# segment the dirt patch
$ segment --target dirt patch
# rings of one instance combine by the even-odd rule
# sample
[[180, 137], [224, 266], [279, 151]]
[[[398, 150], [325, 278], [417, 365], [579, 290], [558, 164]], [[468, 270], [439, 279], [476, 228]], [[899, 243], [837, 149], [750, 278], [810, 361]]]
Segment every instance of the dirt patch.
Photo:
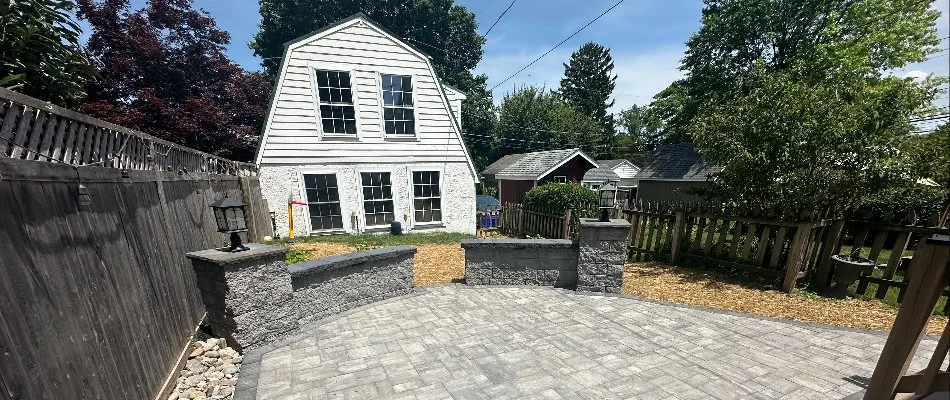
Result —
[[310, 255], [309, 259], [314, 259], [349, 253], [355, 251], [355, 247], [349, 244], [337, 243], [313, 243], [299, 242], [289, 245], [293, 249], [302, 250], [307, 251]]
[[[729, 277], [713, 272], [695, 270], [648, 262], [628, 264], [625, 269], [623, 294], [653, 299], [771, 317], [856, 328], [886, 331], [890, 329], [898, 311], [882, 302], [853, 299], [834, 300], [803, 293], [788, 294], [775, 290], [750, 287], [730, 282]], [[934, 316], [928, 324], [928, 334], [939, 335], [947, 324], [947, 317]]]
[[[420, 286], [443, 283], [450, 283], [454, 280], [462, 279], [464, 275], [464, 252], [459, 243], [450, 244], [422, 244], [414, 246], [418, 249], [415, 257], [414, 284]], [[356, 247], [348, 244], [324, 242], [312, 242], [310, 243], [295, 243], [290, 245], [291, 248], [308, 252], [311, 259], [321, 258], [335, 255], [344, 254], [356, 251]]]
[[433, 244], [419, 245], [415, 260], [415, 286], [422, 286], [443, 283], [449, 283], [455, 280], [461, 280], [464, 276], [464, 251], [458, 243], [452, 244]]

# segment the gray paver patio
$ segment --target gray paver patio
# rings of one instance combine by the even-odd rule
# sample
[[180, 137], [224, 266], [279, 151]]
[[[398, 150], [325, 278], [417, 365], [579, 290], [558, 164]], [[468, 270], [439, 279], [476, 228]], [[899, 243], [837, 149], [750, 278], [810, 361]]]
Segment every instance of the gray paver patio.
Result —
[[[418, 289], [414, 294], [358, 308], [342, 315], [306, 326], [296, 336], [248, 353], [239, 383], [238, 399], [406, 398], [417, 399], [589, 398], [698, 399], [780, 398], [797, 399], [841, 398], [862, 390], [861, 383], [871, 375], [885, 338], [883, 334], [746, 316], [621, 297], [594, 296], [547, 288], [475, 287], [451, 285]], [[931, 355], [936, 341], [924, 340], [918, 355]], [[922, 369], [927, 361], [917, 358], [911, 370]]]

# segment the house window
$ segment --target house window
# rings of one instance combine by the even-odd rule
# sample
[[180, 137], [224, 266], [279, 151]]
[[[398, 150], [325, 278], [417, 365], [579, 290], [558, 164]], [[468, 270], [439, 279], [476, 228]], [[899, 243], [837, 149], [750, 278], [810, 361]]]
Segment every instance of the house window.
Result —
[[335, 174], [304, 174], [304, 183], [311, 222], [311, 230], [317, 231], [320, 230], [343, 229], [343, 225], [337, 181]]
[[324, 134], [344, 134], [355, 135], [357, 131], [350, 76], [349, 72], [341, 71], [317, 70], [316, 73], [320, 112], [320, 116]]
[[391, 179], [389, 172], [363, 172], [361, 176], [363, 191], [363, 200], [366, 226], [375, 226], [386, 225], [394, 220], [394, 212]]
[[411, 76], [406, 76], [381, 74], [385, 133], [389, 135], [415, 135], [415, 125], [413, 103], [413, 89]]
[[567, 177], [565, 176], [554, 176], [553, 178], [553, 182], [556, 183], [567, 183]]
[[589, 183], [589, 188], [593, 190], [598, 190], [603, 185], [599, 183], [591, 183], [590, 185]]
[[415, 220], [418, 223], [441, 222], [441, 203], [440, 180], [439, 172], [435, 171], [418, 171], [413, 173], [413, 193]]

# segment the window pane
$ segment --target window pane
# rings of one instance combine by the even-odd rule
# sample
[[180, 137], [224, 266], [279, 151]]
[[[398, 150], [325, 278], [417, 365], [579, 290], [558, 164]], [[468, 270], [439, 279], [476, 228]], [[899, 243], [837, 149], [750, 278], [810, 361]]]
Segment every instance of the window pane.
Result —
[[363, 187], [364, 186], [366, 186], [370, 184], [370, 175], [372, 174], [366, 173], [361, 173], [361, 178]]
[[328, 76], [329, 72], [327, 71], [317, 71], [317, 75], [318, 85], [320, 87], [326, 87], [329, 85], [328, 80]]
[[330, 89], [326, 88], [321, 88], [318, 90], [319, 96], [319, 100], [322, 102], [329, 102], [330, 100]]
[[343, 88], [347, 89], [347, 93], [351, 87], [349, 73], [342, 73], [340, 76], [340, 87]]
[[411, 92], [412, 90], [411, 77], [409, 76], [403, 76], [401, 82], [401, 89], [402, 91]]
[[412, 94], [411, 92], [405, 92], [403, 95], [403, 102], [402, 104], [407, 106], [411, 106], [413, 105]]
[[333, 127], [333, 120], [331, 119], [323, 119], [322, 121], [323, 127], [323, 131], [326, 133], [332, 133], [334, 128]]
[[395, 132], [395, 123], [391, 121], [387, 121], [386, 123], [385, 121], [385, 126], [386, 134], [394, 134]]
[[333, 120], [334, 124], [334, 128], [333, 133], [345, 133], [345, 130], [342, 119], [337, 119]]

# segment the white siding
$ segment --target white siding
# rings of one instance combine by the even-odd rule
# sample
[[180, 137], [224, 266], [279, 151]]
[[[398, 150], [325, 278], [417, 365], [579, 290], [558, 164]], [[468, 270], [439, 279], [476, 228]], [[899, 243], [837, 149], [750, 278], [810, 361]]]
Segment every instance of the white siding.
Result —
[[[451, 119], [453, 114], [459, 116], [462, 95], [453, 91], [447, 105], [438, 82], [425, 59], [366, 22], [355, 20], [328, 34], [320, 35], [304, 43], [291, 45], [288, 49], [285, 69], [280, 80], [258, 160], [260, 165], [295, 164], [352, 164], [377, 163], [381, 159], [393, 162], [437, 161], [442, 162], [469, 162]], [[319, 124], [317, 98], [314, 91], [313, 70], [318, 68], [351, 71], [358, 128], [357, 138], [322, 138]], [[382, 108], [379, 81], [380, 72], [413, 76], [416, 128], [416, 138], [395, 138], [384, 135], [381, 119]]]
[[622, 179], [627, 179], [632, 178], [637, 175], [640, 169], [629, 163], [623, 162], [618, 165], [613, 169], [616, 174]]
[[[436, 229], [474, 233], [475, 173], [460, 137], [457, 125], [464, 94], [443, 87], [423, 56], [366, 21], [355, 19], [290, 45], [286, 53], [258, 156], [262, 191], [276, 217], [281, 235], [287, 234], [287, 198], [304, 199], [300, 186], [301, 173], [312, 171], [337, 174], [345, 231], [356, 231], [351, 215], [361, 224], [363, 219], [359, 171], [391, 171], [393, 180], [394, 202], [398, 222], [405, 215], [410, 215], [409, 228], [420, 229], [413, 220], [410, 175], [411, 170], [439, 170], [443, 180], [443, 222]], [[322, 137], [314, 78], [314, 69], [350, 71], [357, 122], [357, 137]], [[412, 76], [416, 137], [387, 137], [383, 130], [380, 73]], [[294, 206], [295, 230], [298, 235], [310, 234], [309, 207]]]

